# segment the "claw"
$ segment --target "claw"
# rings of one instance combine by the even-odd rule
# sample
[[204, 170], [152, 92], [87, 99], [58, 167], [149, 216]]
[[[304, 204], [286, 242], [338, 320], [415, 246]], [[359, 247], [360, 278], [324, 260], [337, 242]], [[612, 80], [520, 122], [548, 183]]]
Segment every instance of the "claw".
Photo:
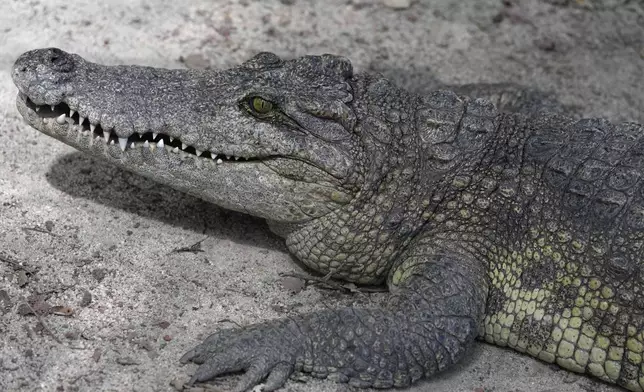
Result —
[[264, 383], [263, 392], [270, 392], [278, 389], [282, 387], [286, 382], [294, 370], [293, 365], [285, 363], [278, 364], [272, 369]]
[[251, 365], [241, 379], [234, 389], [234, 391], [241, 392], [250, 390], [261, 382], [268, 374], [270, 369], [265, 369], [268, 367], [265, 365], [259, 365]]
[[181, 357], [180, 362], [183, 364], [190, 362], [201, 365], [208, 359], [208, 352], [204, 348], [204, 344], [199, 345], [188, 352]]
[[236, 355], [232, 354], [232, 356], [215, 356], [210, 358], [200, 366], [190, 380], [188, 385], [191, 385], [195, 383], [209, 380], [220, 375], [240, 371], [246, 369], [241, 358], [236, 358]]
[[196, 352], [196, 348], [193, 348], [193, 349], [185, 353], [179, 360], [181, 364], [186, 364], [189, 362], [191, 362], [192, 358], [195, 357]]

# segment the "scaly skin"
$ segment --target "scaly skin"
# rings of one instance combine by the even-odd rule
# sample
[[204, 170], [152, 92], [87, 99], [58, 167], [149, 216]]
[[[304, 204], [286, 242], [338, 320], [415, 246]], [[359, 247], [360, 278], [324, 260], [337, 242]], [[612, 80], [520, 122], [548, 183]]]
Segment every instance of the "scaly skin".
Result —
[[[266, 218], [275, 232], [285, 237], [289, 249], [305, 264], [323, 274], [359, 283], [387, 283], [392, 294], [386, 308], [328, 310], [215, 333], [181, 359], [201, 364], [190, 383], [241, 370], [246, 373], [236, 390], [244, 391], [265, 380], [265, 390], [278, 389], [295, 370], [361, 387], [403, 387], [449, 367], [463, 357], [476, 337], [636, 391], [643, 391], [644, 297], [641, 274], [644, 225], [644, 194], [640, 179], [644, 173], [644, 128], [635, 124], [614, 125], [602, 119], [575, 120], [552, 114], [525, 115], [501, 113], [487, 100], [465, 98], [444, 90], [420, 97], [401, 90], [376, 75], [354, 74], [347, 59], [329, 55], [283, 61], [271, 54], [261, 54], [238, 67], [223, 71], [167, 70], [132, 66], [104, 67], [54, 48], [25, 52], [14, 64], [12, 76], [19, 90], [17, 108], [31, 126], [84, 152], [228, 208]], [[520, 108], [530, 107], [502, 97], [497, 102]], [[79, 112], [86, 120], [79, 126]]]

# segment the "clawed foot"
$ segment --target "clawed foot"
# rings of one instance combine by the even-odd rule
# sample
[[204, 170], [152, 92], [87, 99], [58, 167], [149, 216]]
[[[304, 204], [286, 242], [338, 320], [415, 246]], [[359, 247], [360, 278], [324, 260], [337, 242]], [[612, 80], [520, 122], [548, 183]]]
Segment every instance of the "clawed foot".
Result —
[[181, 359], [182, 363], [193, 362], [200, 365], [188, 385], [209, 380], [213, 378], [227, 373], [245, 371], [244, 375], [234, 390], [240, 392], [246, 391], [259, 384], [264, 380], [262, 391], [272, 391], [282, 387], [293, 372], [301, 338], [297, 332], [297, 328], [292, 321], [280, 320], [237, 329], [228, 329], [219, 331], [209, 337], [202, 343], [185, 354]]

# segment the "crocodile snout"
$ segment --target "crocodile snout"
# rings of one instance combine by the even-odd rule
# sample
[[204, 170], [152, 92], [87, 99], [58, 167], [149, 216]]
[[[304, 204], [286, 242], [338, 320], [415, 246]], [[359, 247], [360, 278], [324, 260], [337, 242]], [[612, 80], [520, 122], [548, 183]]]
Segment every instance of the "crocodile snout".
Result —
[[14, 64], [12, 70], [12, 78], [15, 84], [21, 92], [38, 104], [56, 104], [60, 102], [64, 93], [63, 83], [76, 68], [79, 61], [83, 61], [79, 57], [63, 51], [57, 48], [46, 48], [29, 51], [21, 55]]
[[49, 74], [65, 73], [73, 71], [75, 67], [75, 60], [73, 55], [56, 48], [45, 48], [29, 51], [24, 53], [18, 58], [14, 64], [12, 75], [15, 78], [30, 73], [51, 73]]

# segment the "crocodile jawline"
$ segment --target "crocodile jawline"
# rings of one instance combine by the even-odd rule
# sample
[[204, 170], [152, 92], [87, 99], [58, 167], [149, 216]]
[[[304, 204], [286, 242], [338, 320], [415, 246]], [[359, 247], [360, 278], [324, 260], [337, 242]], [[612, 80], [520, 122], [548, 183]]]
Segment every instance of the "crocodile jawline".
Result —
[[104, 130], [100, 123], [92, 123], [78, 111], [72, 109], [65, 101], [55, 105], [38, 105], [26, 96], [20, 94], [27, 107], [41, 118], [45, 123], [54, 121], [60, 125], [68, 124], [69, 128], [74, 128], [81, 136], [94, 138], [94, 142], [101, 140], [111, 145], [119, 145], [124, 154], [128, 149], [145, 148], [165, 148], [168, 152], [190, 154], [203, 159], [211, 160], [218, 164], [225, 162], [232, 162], [240, 160], [247, 161], [257, 160], [259, 159], [220, 154], [213, 151], [201, 151], [184, 143], [178, 138], [160, 132], [156, 132], [134, 133], [127, 137], [119, 137], [110, 130]]

